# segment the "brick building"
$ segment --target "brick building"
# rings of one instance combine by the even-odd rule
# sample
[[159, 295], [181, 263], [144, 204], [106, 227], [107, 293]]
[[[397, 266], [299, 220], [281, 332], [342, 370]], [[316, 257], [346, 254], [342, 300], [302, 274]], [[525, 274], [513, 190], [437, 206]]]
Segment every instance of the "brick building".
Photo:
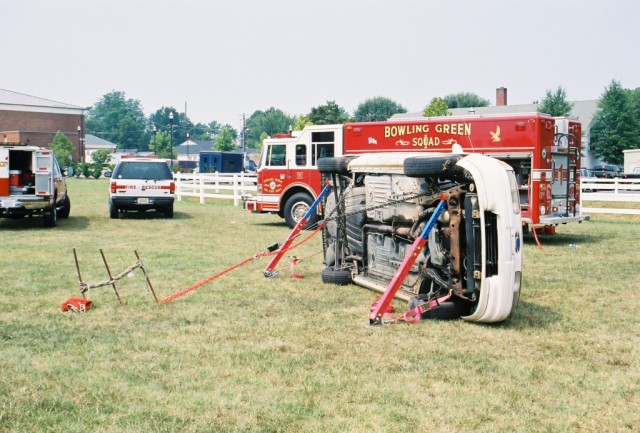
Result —
[[7, 90], [0, 88], [0, 142], [17, 142], [46, 147], [51, 142], [58, 131], [63, 133], [75, 144], [74, 161], [80, 161], [84, 152], [85, 114], [87, 108], [72, 105]]

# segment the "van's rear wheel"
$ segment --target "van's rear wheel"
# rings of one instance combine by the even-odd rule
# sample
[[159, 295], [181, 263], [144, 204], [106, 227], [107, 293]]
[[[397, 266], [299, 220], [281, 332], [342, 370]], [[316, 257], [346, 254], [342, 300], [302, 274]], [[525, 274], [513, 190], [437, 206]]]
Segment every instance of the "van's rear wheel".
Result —
[[328, 174], [335, 173], [343, 175], [349, 175], [348, 165], [356, 156], [343, 156], [341, 157], [327, 157], [319, 158], [317, 162], [317, 167], [320, 172], [324, 174]]

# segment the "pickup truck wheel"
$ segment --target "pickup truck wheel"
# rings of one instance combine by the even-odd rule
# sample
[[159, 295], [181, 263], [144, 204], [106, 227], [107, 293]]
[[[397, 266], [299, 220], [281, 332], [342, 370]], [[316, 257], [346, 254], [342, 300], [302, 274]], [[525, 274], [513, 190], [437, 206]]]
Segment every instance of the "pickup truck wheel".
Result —
[[172, 203], [171, 205], [164, 208], [164, 216], [167, 218], [173, 218], [174, 212], [174, 208]]
[[56, 227], [57, 223], [57, 208], [54, 206], [49, 212], [44, 214], [43, 219], [44, 228], [45, 227]]
[[[284, 217], [287, 224], [290, 228], [294, 228], [298, 222], [302, 219], [312, 205], [314, 201], [311, 196], [305, 193], [296, 193], [286, 201], [285, 208]], [[304, 228], [307, 229], [311, 227], [317, 223], [318, 217], [317, 215], [312, 215]]]
[[63, 206], [59, 214], [60, 218], [68, 218], [70, 214], [71, 207], [70, 200], [68, 196], [65, 196], [64, 203], [63, 201]]
[[109, 211], [111, 220], [112, 219], [117, 219], [118, 217], [118, 209], [115, 205], [115, 204], [111, 202], [109, 206]]
[[458, 156], [442, 156], [440, 157], [417, 157], [407, 158], [404, 162], [404, 174], [409, 177], [449, 177], [455, 174], [459, 174], [463, 173], [463, 169], [455, 164], [462, 158]]
[[322, 282], [326, 284], [346, 285], [352, 283], [351, 272], [349, 269], [337, 269], [336, 270], [334, 266], [330, 266], [323, 269], [321, 274]]

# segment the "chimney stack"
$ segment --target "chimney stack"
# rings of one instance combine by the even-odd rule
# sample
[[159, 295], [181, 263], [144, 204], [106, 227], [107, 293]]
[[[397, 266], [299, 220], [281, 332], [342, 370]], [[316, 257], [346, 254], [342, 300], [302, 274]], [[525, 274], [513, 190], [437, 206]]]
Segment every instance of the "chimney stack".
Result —
[[496, 89], [496, 106], [506, 106], [507, 104], [507, 88], [503, 87], [500, 87]]

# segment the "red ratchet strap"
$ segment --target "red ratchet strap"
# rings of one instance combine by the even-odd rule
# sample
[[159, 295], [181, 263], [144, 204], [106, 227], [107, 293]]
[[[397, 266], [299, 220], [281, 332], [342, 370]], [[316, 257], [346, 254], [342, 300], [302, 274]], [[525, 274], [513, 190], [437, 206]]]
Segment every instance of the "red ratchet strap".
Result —
[[[451, 293], [437, 298], [433, 299], [425, 304], [419, 305], [412, 309], [407, 311], [401, 316], [394, 317], [391, 313], [395, 310], [393, 306], [387, 307], [382, 316], [383, 320], [388, 323], [403, 322], [410, 324], [417, 324], [421, 319], [423, 313], [439, 306], [441, 303], [449, 301], [451, 298]], [[371, 311], [375, 310], [379, 303], [380, 298], [378, 297], [372, 304]]]

